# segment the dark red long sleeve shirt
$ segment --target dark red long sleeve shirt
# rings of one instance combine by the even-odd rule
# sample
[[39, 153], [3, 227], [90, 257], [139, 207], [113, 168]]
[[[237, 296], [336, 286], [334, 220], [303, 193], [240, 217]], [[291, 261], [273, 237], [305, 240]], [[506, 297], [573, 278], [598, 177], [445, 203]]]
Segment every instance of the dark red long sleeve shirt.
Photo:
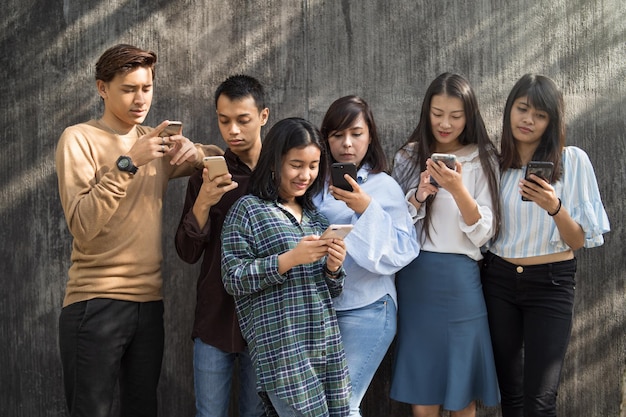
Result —
[[226, 352], [239, 352], [244, 350], [246, 344], [241, 334], [235, 310], [234, 299], [225, 291], [221, 275], [221, 233], [224, 219], [228, 211], [237, 199], [247, 193], [252, 170], [227, 148], [224, 156], [230, 173], [239, 185], [236, 189], [226, 193], [218, 203], [210, 209], [209, 218], [201, 231], [192, 210], [202, 184], [202, 171], [194, 173], [189, 180], [183, 212], [175, 238], [175, 244], [179, 257], [187, 263], [195, 263], [202, 257], [201, 268], [197, 283], [197, 297], [192, 338], [199, 337], [203, 342]]

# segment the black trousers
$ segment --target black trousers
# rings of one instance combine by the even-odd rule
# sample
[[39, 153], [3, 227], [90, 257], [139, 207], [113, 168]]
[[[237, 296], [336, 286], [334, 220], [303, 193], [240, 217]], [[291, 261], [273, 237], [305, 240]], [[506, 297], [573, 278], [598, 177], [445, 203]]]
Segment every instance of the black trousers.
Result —
[[575, 287], [576, 259], [533, 266], [520, 266], [512, 264], [488, 252], [484, 261], [481, 274], [501, 395], [502, 417], [540, 417], [556, 416], [556, 398], [563, 363], [571, 333]]
[[157, 417], [157, 387], [161, 369], [164, 342], [163, 301], [141, 303], [108, 299], [93, 299], [72, 304], [63, 308], [59, 320], [59, 345], [63, 369], [65, 393], [69, 412], [72, 417], [109, 417], [117, 384], [119, 384], [121, 417], [138, 416]]

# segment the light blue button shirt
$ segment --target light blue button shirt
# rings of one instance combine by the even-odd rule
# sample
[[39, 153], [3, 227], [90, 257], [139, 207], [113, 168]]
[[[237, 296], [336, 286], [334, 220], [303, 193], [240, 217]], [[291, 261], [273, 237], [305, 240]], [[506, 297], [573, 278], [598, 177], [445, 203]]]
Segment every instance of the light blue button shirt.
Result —
[[336, 199], [329, 194], [327, 185], [322, 193], [315, 196], [314, 202], [319, 209], [328, 219], [331, 224], [354, 224], [354, 229], [345, 239], [347, 255], [343, 265], [346, 272], [343, 293], [332, 300], [337, 310], [347, 310], [367, 306], [387, 294], [391, 295], [397, 305], [395, 282], [395, 273], [419, 255], [419, 246], [414, 225], [408, 211], [403, 192], [395, 180], [385, 173], [370, 174], [368, 167], [362, 167], [357, 174], [357, 180], [360, 186], [372, 199], [364, 213], [358, 215], [343, 202]]

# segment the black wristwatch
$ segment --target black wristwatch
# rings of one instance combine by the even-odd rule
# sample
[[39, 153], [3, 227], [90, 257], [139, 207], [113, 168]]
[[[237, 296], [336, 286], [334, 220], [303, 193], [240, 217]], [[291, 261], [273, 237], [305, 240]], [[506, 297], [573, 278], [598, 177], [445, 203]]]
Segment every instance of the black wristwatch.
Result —
[[118, 169], [122, 171], [128, 172], [132, 174], [136, 173], [138, 169], [133, 163], [130, 157], [126, 156], [120, 156], [117, 160], [116, 164]]

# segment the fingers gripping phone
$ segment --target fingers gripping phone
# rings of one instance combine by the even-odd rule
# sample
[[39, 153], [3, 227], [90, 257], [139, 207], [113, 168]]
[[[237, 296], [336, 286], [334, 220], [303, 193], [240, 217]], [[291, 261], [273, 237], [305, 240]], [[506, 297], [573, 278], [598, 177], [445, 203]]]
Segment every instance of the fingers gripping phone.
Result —
[[[431, 156], [431, 160], [434, 162], [442, 161], [449, 169], [456, 171], [456, 165], [457, 159], [455, 155], [452, 154], [434, 153]], [[436, 180], [431, 176], [430, 179], [430, 183], [435, 186], [440, 187]]]
[[[204, 165], [208, 170], [209, 179], [212, 180], [219, 176], [230, 173], [229, 172], [224, 156], [209, 156], [203, 158]], [[219, 184], [219, 186], [224, 186], [229, 185], [232, 181], [228, 180], [230, 181]]]
[[320, 239], [344, 239], [350, 232], [353, 228], [353, 224], [331, 224], [324, 232], [320, 237]]
[[[525, 180], [529, 181], [535, 184], [540, 185], [529, 177], [532, 173], [544, 180], [549, 183], [552, 176], [554, 165], [552, 162], [544, 161], [530, 161], [527, 165], [525, 175]], [[531, 201], [523, 196], [522, 196], [522, 201]]]
[[159, 133], [159, 137], [164, 137], [178, 135], [182, 134], [182, 122], [178, 121], [170, 121], [168, 125]]
[[348, 191], [353, 191], [352, 187], [347, 181], [344, 177], [344, 174], [349, 174], [356, 182], [357, 172], [356, 165], [353, 163], [333, 163], [331, 167], [331, 177], [332, 185], [341, 189]]

